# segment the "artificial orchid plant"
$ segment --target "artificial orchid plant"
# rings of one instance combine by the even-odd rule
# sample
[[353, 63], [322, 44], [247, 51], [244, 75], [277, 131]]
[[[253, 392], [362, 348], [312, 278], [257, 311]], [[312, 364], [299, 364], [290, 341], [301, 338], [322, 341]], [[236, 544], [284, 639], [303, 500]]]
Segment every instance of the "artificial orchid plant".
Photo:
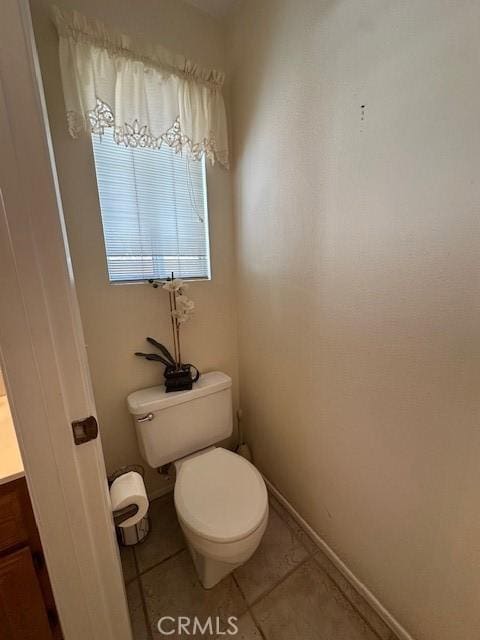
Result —
[[184, 293], [188, 286], [182, 279], [176, 278], [172, 272], [172, 277], [165, 282], [150, 281], [155, 288], [161, 287], [168, 292], [169, 296], [170, 314], [172, 327], [174, 350], [174, 358], [177, 369], [182, 368], [182, 362], [180, 336], [180, 332], [181, 326], [191, 318], [196, 304]]
[[169, 293], [170, 316], [173, 336], [174, 352], [173, 356], [167, 348], [152, 337], [147, 337], [146, 341], [161, 353], [151, 353], [135, 352], [135, 355], [152, 361], [159, 362], [165, 365], [164, 375], [166, 392], [182, 391], [192, 389], [192, 384], [198, 380], [200, 376], [198, 368], [191, 364], [183, 363], [181, 354], [180, 333], [181, 326], [191, 318], [195, 306], [193, 301], [185, 295], [185, 291], [188, 286], [183, 280], [174, 277], [174, 273], [167, 281], [149, 280], [150, 284], [155, 288], [161, 287]]

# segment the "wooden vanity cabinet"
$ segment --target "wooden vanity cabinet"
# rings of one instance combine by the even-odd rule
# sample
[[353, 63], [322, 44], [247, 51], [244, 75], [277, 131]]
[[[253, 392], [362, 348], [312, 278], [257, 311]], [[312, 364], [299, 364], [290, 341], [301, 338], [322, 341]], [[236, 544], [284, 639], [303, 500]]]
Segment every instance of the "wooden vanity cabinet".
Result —
[[27, 488], [24, 477], [0, 485], [0, 640], [61, 640], [62, 636], [55, 607], [53, 596]]

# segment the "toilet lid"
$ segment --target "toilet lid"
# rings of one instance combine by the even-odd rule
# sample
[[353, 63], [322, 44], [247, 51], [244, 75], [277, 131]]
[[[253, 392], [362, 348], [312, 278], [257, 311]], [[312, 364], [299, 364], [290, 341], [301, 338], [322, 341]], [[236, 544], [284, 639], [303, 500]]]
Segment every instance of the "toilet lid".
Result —
[[236, 454], [222, 448], [215, 448], [203, 454], [191, 458], [182, 463], [175, 484], [175, 505], [180, 519], [198, 535], [213, 541], [222, 542], [232, 542], [248, 536], [260, 525], [268, 509], [268, 499], [264, 480], [256, 468], [245, 459]]

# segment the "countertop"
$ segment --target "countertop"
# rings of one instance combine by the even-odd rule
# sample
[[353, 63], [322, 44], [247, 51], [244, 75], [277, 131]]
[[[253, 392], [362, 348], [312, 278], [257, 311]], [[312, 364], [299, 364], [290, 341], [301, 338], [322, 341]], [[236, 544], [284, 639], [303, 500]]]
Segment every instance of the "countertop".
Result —
[[6, 396], [0, 396], [0, 485], [24, 476], [24, 469], [11, 416], [7, 398]]

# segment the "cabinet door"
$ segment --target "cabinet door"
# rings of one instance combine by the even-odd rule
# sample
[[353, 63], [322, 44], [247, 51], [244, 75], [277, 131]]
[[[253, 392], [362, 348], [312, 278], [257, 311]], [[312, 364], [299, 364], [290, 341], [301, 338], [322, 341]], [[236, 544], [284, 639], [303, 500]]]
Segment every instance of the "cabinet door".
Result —
[[45, 607], [32, 560], [30, 551], [28, 547], [0, 558], [0, 640], [51, 640], [52, 637]]

